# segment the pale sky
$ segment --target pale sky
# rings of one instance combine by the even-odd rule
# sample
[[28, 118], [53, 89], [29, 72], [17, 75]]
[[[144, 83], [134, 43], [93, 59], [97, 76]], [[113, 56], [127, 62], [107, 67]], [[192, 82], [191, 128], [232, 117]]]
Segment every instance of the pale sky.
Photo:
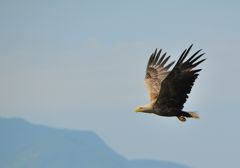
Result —
[[[20, 117], [32, 122], [56, 127], [94, 131], [111, 147], [119, 153], [129, 159], [142, 158], [165, 160], [181, 163], [197, 168], [218, 167], [239, 167], [240, 146], [239, 145], [240, 139], [239, 88], [240, 84], [239, 73], [240, 24], [239, 20], [240, 12], [240, 1], [195, 1], [185, 0], [180, 2], [176, 0], [160, 1], [86, 1], [65, 1], [61, 0], [43, 1], [12, 1], [0, 1], [0, 94], [0, 117]], [[193, 43], [194, 45], [192, 52], [202, 48], [207, 59], [200, 67], [203, 69], [192, 90], [190, 97], [185, 105], [185, 110], [197, 110], [200, 116], [200, 120], [189, 120], [185, 123], [181, 123], [175, 118], [166, 118], [153, 115], [134, 113], [135, 106], [148, 103], [148, 96], [143, 84], [143, 80], [147, 61], [151, 53], [157, 48], [161, 48], [172, 56], [170, 60], [176, 60], [184, 49]]]

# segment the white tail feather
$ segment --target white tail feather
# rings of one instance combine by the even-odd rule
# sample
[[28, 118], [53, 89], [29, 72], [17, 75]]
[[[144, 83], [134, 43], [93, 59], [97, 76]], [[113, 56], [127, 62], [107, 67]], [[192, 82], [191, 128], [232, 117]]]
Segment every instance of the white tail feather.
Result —
[[191, 117], [196, 119], [200, 119], [199, 115], [195, 112], [188, 112], [188, 113]]

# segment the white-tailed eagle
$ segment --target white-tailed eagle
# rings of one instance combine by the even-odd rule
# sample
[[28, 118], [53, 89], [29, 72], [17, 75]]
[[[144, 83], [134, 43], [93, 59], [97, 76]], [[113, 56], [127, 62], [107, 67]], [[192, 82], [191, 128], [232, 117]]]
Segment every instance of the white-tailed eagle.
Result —
[[183, 111], [183, 106], [187, 99], [195, 80], [198, 76], [201, 69], [193, 69], [206, 59], [200, 59], [204, 53], [200, 53], [201, 51], [200, 49], [187, 59], [186, 58], [192, 48], [192, 44], [189, 48], [184, 50], [177, 62], [171, 71], [168, 69], [176, 62], [173, 62], [166, 64], [170, 57], [170, 56], [166, 57], [166, 53], [161, 55], [162, 50], [157, 51], [157, 48], [155, 51], [150, 57], [149, 61], [148, 61], [144, 83], [148, 91], [150, 98], [150, 103], [136, 108], [136, 112], [140, 112], [151, 113], [161, 116], [166, 116], [168, 117], [175, 116], [182, 122], [186, 121], [186, 117], [189, 118], [200, 118], [196, 112], [191, 112]]

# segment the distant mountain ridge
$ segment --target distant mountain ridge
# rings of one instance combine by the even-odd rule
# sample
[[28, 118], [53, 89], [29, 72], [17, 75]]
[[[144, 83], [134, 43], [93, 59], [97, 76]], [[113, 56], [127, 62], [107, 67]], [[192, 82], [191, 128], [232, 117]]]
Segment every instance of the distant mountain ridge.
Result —
[[0, 118], [0, 167], [3, 168], [190, 168], [187, 166], [170, 162], [149, 160], [128, 160], [115, 152], [104, 143], [95, 133], [88, 131], [77, 131], [53, 128], [45, 126], [31, 124], [24, 120], [15, 118], [13, 119]]

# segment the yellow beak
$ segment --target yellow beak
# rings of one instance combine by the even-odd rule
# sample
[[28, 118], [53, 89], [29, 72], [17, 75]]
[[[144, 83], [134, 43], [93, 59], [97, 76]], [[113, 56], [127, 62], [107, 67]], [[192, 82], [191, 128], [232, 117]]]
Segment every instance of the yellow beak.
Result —
[[139, 108], [138, 106], [135, 110], [135, 112], [141, 112], [140, 106]]

